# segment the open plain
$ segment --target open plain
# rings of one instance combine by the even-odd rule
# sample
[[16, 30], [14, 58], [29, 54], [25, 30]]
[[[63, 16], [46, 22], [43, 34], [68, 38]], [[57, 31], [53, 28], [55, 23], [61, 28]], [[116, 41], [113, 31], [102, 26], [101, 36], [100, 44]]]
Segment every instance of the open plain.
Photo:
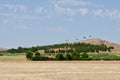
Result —
[[118, 61], [40, 61], [36, 62], [30, 61], [0, 61], [0, 80], [120, 80], [120, 62]]

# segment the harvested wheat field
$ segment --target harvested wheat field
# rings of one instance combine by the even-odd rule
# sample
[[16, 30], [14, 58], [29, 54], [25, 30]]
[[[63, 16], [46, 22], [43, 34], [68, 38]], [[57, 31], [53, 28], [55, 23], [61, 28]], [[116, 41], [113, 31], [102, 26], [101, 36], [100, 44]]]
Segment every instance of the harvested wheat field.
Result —
[[120, 80], [120, 62], [118, 61], [69, 61], [71, 62], [63, 61], [42, 61], [38, 62], [24, 61], [1, 61], [0, 64], [0, 80]]

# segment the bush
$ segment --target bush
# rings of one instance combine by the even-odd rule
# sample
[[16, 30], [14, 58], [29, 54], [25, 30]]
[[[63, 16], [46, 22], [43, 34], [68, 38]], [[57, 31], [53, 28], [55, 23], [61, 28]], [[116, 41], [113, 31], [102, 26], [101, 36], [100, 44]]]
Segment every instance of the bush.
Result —
[[120, 57], [115, 55], [110, 55], [104, 58], [106, 59], [103, 60], [120, 60]]
[[64, 60], [65, 59], [63, 55], [64, 54], [56, 54], [55, 58], [57, 59], [55, 60]]
[[42, 61], [49, 60], [49, 58], [44, 56], [41, 56], [37, 57], [32, 57], [31, 60], [36, 61]]
[[74, 52], [75, 53], [71, 53], [72, 60], [80, 60], [80, 53]]
[[40, 57], [32, 57], [31, 60], [35, 61], [39, 61], [40, 59]]
[[33, 52], [29, 51], [26, 53], [26, 58], [28, 59], [32, 59], [33, 55]]
[[66, 60], [72, 60], [72, 57], [68, 52], [65, 56]]
[[0, 52], [0, 56], [3, 56], [2, 52], [1, 54]]
[[84, 53], [81, 55], [82, 59], [88, 59], [88, 57], [89, 57], [87, 53]]
[[40, 53], [39, 52], [35, 52], [35, 57], [40, 57]]

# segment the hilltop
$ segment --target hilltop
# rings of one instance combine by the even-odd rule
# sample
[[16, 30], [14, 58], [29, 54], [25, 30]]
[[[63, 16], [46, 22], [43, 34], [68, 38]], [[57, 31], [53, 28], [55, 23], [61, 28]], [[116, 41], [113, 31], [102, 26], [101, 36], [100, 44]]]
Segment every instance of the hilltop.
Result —
[[103, 44], [107, 46], [107, 47], [111, 46], [115, 48], [110, 51], [115, 52], [120, 52], [120, 44], [115, 43], [104, 40], [97, 38], [90, 38], [92, 39], [87, 39], [80, 41], [80, 43], [84, 43], [96, 45], [100, 45]]
[[28, 48], [18, 47], [18, 49], [12, 49], [8, 50], [8, 52], [15, 53], [25, 53], [30, 50], [31, 51], [33, 52], [40, 51], [40, 53], [67, 53], [65, 52], [71, 53], [76, 52], [81, 53], [85, 53], [83, 52], [87, 53], [90, 52], [95, 53], [93, 52], [97, 53], [96, 52], [98, 53], [102, 51], [103, 52], [107, 52], [105, 51], [111, 52], [113, 48], [113, 51], [119, 51], [116, 49], [120, 48], [117, 46], [117, 43], [116, 45], [107, 41], [106, 41], [99, 39], [94, 38], [92, 39], [88, 39], [77, 42], [72, 42], [74, 43], [70, 42], [65, 43], [57, 44], [42, 46], [37, 46]]
[[120, 50], [119, 49], [120, 45], [118, 44], [103, 40], [96, 38], [92, 38], [94, 39], [86, 39], [81, 41], [73, 42], [69, 42], [58, 44], [42, 46], [38, 46], [27, 48], [19, 47], [16, 49], [12, 49], [8, 50], [8, 52], [13, 53], [26, 53], [26, 58], [32, 60], [120, 60], [119, 54]]

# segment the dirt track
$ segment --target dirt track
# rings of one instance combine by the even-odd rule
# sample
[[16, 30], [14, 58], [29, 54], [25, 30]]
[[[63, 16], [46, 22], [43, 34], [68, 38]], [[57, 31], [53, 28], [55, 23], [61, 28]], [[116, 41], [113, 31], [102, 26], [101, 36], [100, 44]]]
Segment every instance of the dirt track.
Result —
[[49, 61], [43, 62], [45, 61], [40, 62], [18, 61], [11, 61], [13, 62], [7, 61], [1, 61], [0, 64], [0, 80], [120, 80], [120, 62], [113, 61], [109, 62], [99, 61], [100, 62], [95, 61], [91, 61], [89, 62], [85, 61], [79, 62], [80, 61], [64, 62], [65, 61], [59, 62], [54, 61]]

